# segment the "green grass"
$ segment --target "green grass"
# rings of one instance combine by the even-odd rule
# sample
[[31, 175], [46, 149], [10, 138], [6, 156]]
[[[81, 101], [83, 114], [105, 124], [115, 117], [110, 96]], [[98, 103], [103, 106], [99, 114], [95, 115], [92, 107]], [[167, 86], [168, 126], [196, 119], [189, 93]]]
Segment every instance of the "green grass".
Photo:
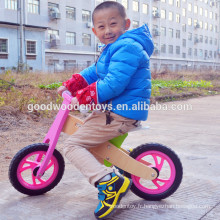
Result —
[[159, 88], [172, 88], [170, 89], [179, 88], [177, 89], [184, 88], [209, 88], [213, 87], [212, 83], [209, 81], [202, 80], [198, 81], [191, 81], [173, 80], [152, 80], [152, 88], [153, 90]]

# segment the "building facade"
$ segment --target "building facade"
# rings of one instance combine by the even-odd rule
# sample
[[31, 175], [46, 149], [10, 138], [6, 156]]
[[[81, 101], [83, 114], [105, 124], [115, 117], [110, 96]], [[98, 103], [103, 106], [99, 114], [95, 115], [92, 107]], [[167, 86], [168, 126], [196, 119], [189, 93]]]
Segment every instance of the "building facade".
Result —
[[[104, 1], [101, 0], [84, 0], [80, 1], [74, 0], [51, 0], [47, 1], [39, 0], [0, 0], [0, 70], [3, 71], [9, 68], [16, 67], [22, 61], [30, 69], [36, 71], [52, 72], [76, 69], [80, 70], [92, 64], [97, 58], [101, 45], [92, 32], [92, 25], [91, 14], [96, 5]], [[167, 69], [174, 71], [179, 70], [195, 70], [199, 69], [206, 70], [212, 69], [216, 70], [220, 70], [220, 53], [219, 49], [220, 29], [219, 20], [220, 0], [141, 0], [116, 0], [124, 5], [127, 10], [127, 14], [131, 21], [131, 29], [136, 28], [147, 23], [151, 31], [155, 45], [155, 49], [151, 61], [151, 70], [160, 71]]]

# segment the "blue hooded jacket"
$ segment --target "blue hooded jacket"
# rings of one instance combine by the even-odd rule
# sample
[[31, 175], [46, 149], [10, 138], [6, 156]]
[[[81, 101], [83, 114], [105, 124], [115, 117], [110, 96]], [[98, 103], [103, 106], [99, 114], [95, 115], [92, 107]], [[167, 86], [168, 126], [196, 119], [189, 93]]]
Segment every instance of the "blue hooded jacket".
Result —
[[106, 46], [99, 58], [97, 63], [84, 70], [80, 73], [89, 85], [97, 81], [97, 91], [99, 103], [107, 103], [112, 105], [111, 111], [117, 114], [131, 119], [140, 120], [146, 120], [148, 115], [147, 105], [150, 105], [151, 85], [151, 77], [149, 61], [154, 48], [151, 35], [146, 24], [140, 27], [126, 32], [122, 35], [113, 43]]

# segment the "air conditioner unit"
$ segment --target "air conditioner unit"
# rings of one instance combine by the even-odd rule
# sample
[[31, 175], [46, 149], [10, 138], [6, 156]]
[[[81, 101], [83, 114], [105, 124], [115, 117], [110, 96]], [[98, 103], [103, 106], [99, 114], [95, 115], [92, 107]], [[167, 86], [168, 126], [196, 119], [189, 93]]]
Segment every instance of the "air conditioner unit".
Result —
[[160, 53], [159, 49], [155, 49], [153, 53], [154, 55], [158, 55]]
[[58, 35], [52, 34], [50, 36], [50, 43], [51, 47], [55, 47], [60, 45], [60, 40]]
[[199, 41], [199, 39], [197, 38], [194, 39], [194, 44], [198, 43]]
[[51, 16], [50, 14], [51, 19], [60, 19], [61, 17], [61, 13], [51, 12]]
[[153, 17], [156, 18], [160, 18], [160, 13], [158, 11], [154, 11], [153, 13]]
[[195, 28], [200, 28], [200, 24], [198, 23], [196, 23]]
[[86, 25], [87, 28], [91, 28], [92, 26], [92, 22], [87, 22]]
[[153, 29], [153, 35], [156, 36], [160, 36], [160, 31], [159, 33], [158, 29]]
[[61, 17], [61, 13], [60, 13], [58, 8], [54, 7], [50, 9], [50, 18], [53, 19], [60, 19]]

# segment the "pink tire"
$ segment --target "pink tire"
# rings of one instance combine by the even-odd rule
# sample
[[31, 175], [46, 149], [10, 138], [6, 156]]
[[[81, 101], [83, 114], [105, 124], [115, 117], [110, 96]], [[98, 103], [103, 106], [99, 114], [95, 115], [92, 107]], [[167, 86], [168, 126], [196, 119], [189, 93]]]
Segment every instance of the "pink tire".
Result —
[[131, 191], [141, 198], [154, 201], [164, 199], [166, 198], [175, 192], [179, 186], [182, 180], [183, 171], [181, 162], [177, 155], [169, 148], [160, 144], [153, 143], [151, 144], [145, 144], [138, 147], [131, 151], [130, 156], [139, 161], [143, 163], [147, 162], [152, 164], [150, 166], [154, 168], [158, 173], [158, 177], [152, 181], [143, 179], [129, 173], [125, 172], [125, 176], [126, 176], [132, 179], [133, 183], [131, 187]]
[[65, 166], [63, 156], [55, 149], [53, 154], [50, 160], [42, 177], [36, 178], [37, 172], [45, 156], [49, 146], [43, 143], [36, 144], [30, 145], [24, 148], [17, 153], [12, 160], [10, 165], [9, 172], [9, 178], [11, 183], [15, 189], [22, 193], [29, 195], [40, 195], [49, 191], [55, 187], [60, 181], [63, 175]]

